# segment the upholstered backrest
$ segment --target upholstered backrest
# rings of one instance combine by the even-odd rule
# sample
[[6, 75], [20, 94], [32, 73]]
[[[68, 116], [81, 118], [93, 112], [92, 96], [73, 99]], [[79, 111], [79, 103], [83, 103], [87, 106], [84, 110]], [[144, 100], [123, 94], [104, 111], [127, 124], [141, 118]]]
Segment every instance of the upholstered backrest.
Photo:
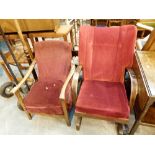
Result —
[[36, 42], [34, 46], [35, 52], [35, 56], [37, 63], [39, 75], [39, 80], [44, 81], [55, 81], [60, 80], [64, 82], [69, 72], [71, 65], [71, 47], [69, 43], [62, 41], [43, 41], [41, 42]]
[[131, 67], [133, 62], [133, 57], [135, 48], [136, 36], [136, 27], [132, 25], [126, 25], [124, 26], [112, 27], [108, 28], [104, 27], [82, 26], [80, 29], [80, 35], [79, 56], [79, 60], [81, 65], [83, 65], [84, 73], [84, 79], [87, 80], [93, 80], [117, 82], [123, 82], [124, 80], [124, 71], [126, 67]]

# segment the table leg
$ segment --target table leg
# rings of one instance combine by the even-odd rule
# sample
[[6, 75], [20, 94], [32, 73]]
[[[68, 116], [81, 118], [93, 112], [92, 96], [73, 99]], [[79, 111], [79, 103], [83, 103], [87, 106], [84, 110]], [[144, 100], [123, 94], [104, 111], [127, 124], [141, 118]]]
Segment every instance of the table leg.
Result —
[[138, 118], [135, 122], [132, 128], [131, 129], [129, 134], [134, 134], [140, 124], [142, 119], [143, 119], [149, 108], [154, 102], [151, 98], [150, 98], [146, 104], [142, 112]]

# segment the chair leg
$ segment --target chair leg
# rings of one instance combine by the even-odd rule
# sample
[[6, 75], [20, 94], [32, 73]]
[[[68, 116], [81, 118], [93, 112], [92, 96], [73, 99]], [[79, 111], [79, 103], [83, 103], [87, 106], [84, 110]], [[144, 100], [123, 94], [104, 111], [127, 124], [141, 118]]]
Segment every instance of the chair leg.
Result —
[[129, 131], [129, 128], [127, 124], [122, 124], [118, 123], [117, 126], [117, 131], [118, 135], [128, 135]]
[[77, 116], [76, 121], [76, 130], [80, 130], [81, 123], [82, 121], [82, 117], [81, 116]]
[[67, 105], [65, 101], [65, 100], [62, 99], [61, 102], [64, 114], [64, 116], [67, 126], [71, 126], [71, 124], [68, 113], [67, 109]]
[[71, 124], [70, 120], [65, 118], [66, 123], [69, 128], [71, 125]]
[[27, 117], [28, 115], [29, 120], [32, 120], [32, 115], [28, 112], [26, 110]]
[[23, 101], [22, 96], [21, 96], [19, 91], [18, 91], [14, 94], [17, 96], [19, 103], [25, 112], [29, 119], [30, 121], [32, 119], [32, 115], [28, 112], [27, 111], [24, 105]]

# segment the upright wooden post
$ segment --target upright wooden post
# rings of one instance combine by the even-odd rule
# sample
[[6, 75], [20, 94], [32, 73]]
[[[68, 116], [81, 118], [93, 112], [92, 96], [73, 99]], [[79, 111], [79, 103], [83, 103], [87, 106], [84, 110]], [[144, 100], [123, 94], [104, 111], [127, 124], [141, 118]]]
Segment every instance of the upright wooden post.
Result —
[[29, 45], [25, 40], [22, 33], [19, 23], [17, 19], [14, 20], [14, 21], [17, 31], [18, 34], [22, 42], [24, 48], [24, 52], [30, 56], [31, 60], [32, 62], [34, 58], [32, 52], [32, 51]]

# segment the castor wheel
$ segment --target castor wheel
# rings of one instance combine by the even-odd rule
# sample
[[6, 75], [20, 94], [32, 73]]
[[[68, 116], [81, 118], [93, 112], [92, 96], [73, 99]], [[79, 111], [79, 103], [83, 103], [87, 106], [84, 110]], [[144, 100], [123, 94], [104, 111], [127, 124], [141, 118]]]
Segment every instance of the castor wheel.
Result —
[[126, 124], [117, 124], [117, 131], [118, 135], [128, 135], [129, 129], [128, 125]]
[[11, 90], [15, 87], [15, 83], [11, 82], [7, 82], [3, 84], [0, 88], [0, 94], [2, 97], [9, 98], [13, 96], [15, 94], [10, 93]]
[[17, 101], [17, 106], [19, 110], [24, 111], [24, 110], [20, 103], [18, 102]]

